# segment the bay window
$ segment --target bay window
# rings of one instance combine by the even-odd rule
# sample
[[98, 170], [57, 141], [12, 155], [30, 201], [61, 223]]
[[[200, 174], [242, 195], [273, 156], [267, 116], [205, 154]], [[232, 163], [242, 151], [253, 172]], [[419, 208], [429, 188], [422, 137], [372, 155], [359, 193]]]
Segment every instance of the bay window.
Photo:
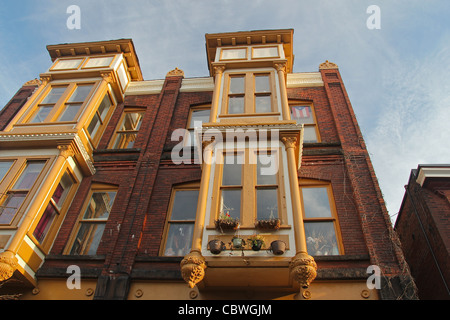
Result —
[[126, 110], [123, 115], [118, 128], [112, 140], [113, 142], [112, 149], [129, 149], [135, 147], [135, 143], [138, 132], [140, 128], [145, 111], [135, 110]]
[[231, 115], [254, 114], [260, 114], [273, 113], [277, 111], [274, 94], [275, 90], [274, 72], [262, 72], [248, 71], [241, 73], [227, 73], [225, 76], [225, 94], [223, 95], [222, 110], [222, 114]]
[[309, 143], [320, 142], [318, 130], [316, 122], [315, 114], [313, 105], [311, 103], [299, 102], [291, 102], [289, 103], [291, 114], [291, 119], [296, 121], [298, 125], [299, 124], [304, 124], [304, 142]]

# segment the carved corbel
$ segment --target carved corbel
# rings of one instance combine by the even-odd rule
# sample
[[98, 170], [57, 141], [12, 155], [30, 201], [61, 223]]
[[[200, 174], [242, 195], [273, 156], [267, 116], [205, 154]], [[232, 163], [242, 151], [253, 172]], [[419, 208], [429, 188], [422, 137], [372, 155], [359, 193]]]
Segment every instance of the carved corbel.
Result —
[[224, 64], [213, 65], [213, 70], [214, 76], [219, 75], [220, 75], [225, 71], [226, 67]]
[[40, 81], [42, 86], [46, 86], [52, 79], [52, 76], [50, 75], [40, 75]]
[[275, 62], [274, 65], [274, 67], [277, 71], [278, 72], [282, 71], [284, 75], [286, 72], [286, 62]]
[[181, 268], [181, 273], [183, 278], [190, 288], [194, 288], [200, 281], [202, 281], [205, 275], [205, 270], [207, 267], [205, 262], [205, 258], [203, 257], [199, 251], [192, 251], [184, 257], [180, 264]]
[[12, 276], [18, 265], [18, 261], [14, 253], [7, 251], [6, 251], [0, 254], [0, 282], [4, 281], [12, 277]]
[[317, 265], [313, 257], [309, 255], [305, 252], [299, 252], [292, 259], [289, 265], [290, 273], [294, 280], [299, 283], [302, 288], [308, 288], [311, 282], [316, 278], [317, 274]]

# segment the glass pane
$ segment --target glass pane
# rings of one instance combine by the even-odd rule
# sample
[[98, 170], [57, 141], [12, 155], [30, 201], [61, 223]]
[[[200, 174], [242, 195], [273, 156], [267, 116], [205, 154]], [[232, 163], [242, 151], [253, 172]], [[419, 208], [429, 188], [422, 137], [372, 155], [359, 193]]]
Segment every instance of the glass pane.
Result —
[[113, 149], [129, 149], [134, 147], [134, 145], [136, 138], [137, 134], [135, 133], [118, 133], [116, 137], [116, 140], [114, 144]]
[[69, 99], [68, 102], [84, 102], [91, 90], [93, 86], [92, 84], [88, 85], [79, 85], [73, 93]]
[[228, 106], [228, 114], [237, 114], [244, 113], [244, 97], [229, 97]]
[[0, 206], [0, 224], [10, 224], [12, 221], [17, 211], [26, 197], [26, 194], [10, 194], [4, 202]]
[[82, 104], [71, 104], [65, 106], [65, 109], [58, 120], [59, 121], [74, 121], [77, 114]]
[[170, 223], [170, 225], [166, 243], [165, 251], [164, 255], [169, 256], [184, 256], [190, 252], [192, 241], [194, 224]]
[[277, 178], [278, 166], [276, 156], [275, 154], [259, 154], [257, 157], [257, 185], [277, 185]]
[[94, 116], [92, 120], [87, 129], [91, 137], [94, 137], [97, 131], [101, 124], [99, 118], [97, 114], [94, 114]]
[[55, 191], [52, 198], [55, 202], [58, 207], [61, 208], [71, 188], [74, 183], [71, 177], [66, 173], [65, 173], [62, 178]]
[[267, 96], [256, 96], [255, 99], [255, 112], [258, 113], [263, 113], [272, 112], [271, 101], [271, 96], [269, 95]]
[[259, 93], [264, 92], [271, 92], [270, 87], [269, 75], [255, 75], [255, 92]]
[[41, 103], [42, 104], [55, 104], [59, 99], [65, 91], [67, 87], [65, 86], [63, 87], [53, 87]]
[[304, 142], [308, 142], [310, 143], [317, 142], [317, 136], [315, 128], [315, 126], [305, 126], [304, 129]]
[[229, 214], [232, 218], [236, 218], [239, 219], [240, 217], [241, 195], [241, 190], [239, 189], [223, 189], [221, 192], [220, 213], [223, 214]]
[[181, 190], [175, 192], [175, 196], [173, 202], [172, 214], [170, 220], [195, 220], [196, 214], [199, 191], [197, 190]]
[[47, 207], [36, 228], [33, 233], [34, 237], [41, 243], [42, 243], [58, 213], [51, 203], [49, 203]]
[[31, 121], [31, 123], [39, 123], [44, 122], [46, 118], [49, 114], [51, 110], [52, 110], [54, 106], [52, 105], [50, 106], [42, 106], [38, 107], [38, 109], [36, 113]]
[[243, 163], [241, 155], [225, 155], [224, 157], [222, 185], [241, 185], [242, 177], [241, 179], [242, 173], [242, 163]]
[[257, 189], [257, 219], [262, 220], [278, 218], [278, 203], [277, 188], [268, 188], [266, 189]]
[[116, 194], [116, 192], [94, 192], [90, 200], [89, 204], [83, 217], [83, 219], [108, 219]]
[[235, 77], [230, 77], [230, 83], [229, 90], [229, 94], [240, 94], [244, 93], [245, 83], [245, 77], [243, 76], [239, 76]]
[[82, 223], [79, 230], [73, 246], [71, 250], [70, 254], [75, 255], [95, 255], [97, 251], [99, 245], [105, 228], [106, 223]]
[[327, 188], [304, 188], [303, 186], [302, 190], [304, 206], [305, 216], [307, 218], [313, 218], [332, 217], [331, 213], [329, 200], [328, 195]]
[[1, 162], [0, 160], [0, 183], [6, 175], [13, 163], [13, 161], [5, 161]]
[[305, 224], [305, 233], [307, 241], [307, 249], [309, 254], [314, 256], [323, 255], [339, 255], [339, 250], [337, 244], [336, 236], [333, 222], [309, 222]]
[[309, 106], [299, 105], [301, 106], [292, 106], [291, 109], [291, 114], [292, 120], [296, 120], [298, 124], [315, 124], [314, 119], [311, 111], [311, 107]]
[[56, 65], [51, 69], [55, 70], [73, 69], [77, 69], [80, 64], [83, 60], [84, 59], [72, 59], [68, 60], [59, 60]]
[[125, 115], [124, 119], [120, 128], [120, 131], [137, 131], [141, 128], [140, 127], [144, 113], [137, 113], [127, 112]]
[[209, 122], [210, 114], [210, 109], [207, 109], [203, 110], [193, 110], [191, 115], [191, 119], [190, 123], [189, 128], [194, 128], [195, 126], [195, 122], [200, 122], [205, 123]]
[[102, 67], [106, 67], [110, 65], [112, 61], [113, 57], [100, 57], [98, 58], [90, 58], [83, 68], [89, 68]]
[[98, 112], [102, 120], [104, 120], [106, 117], [107, 112], [108, 114], [109, 109], [111, 106], [111, 102], [108, 95], [105, 95], [105, 96], [100, 105], [98, 109]]
[[27, 190], [31, 189], [37, 178], [44, 166], [45, 162], [43, 161], [37, 161], [35, 162], [28, 162], [28, 163], [25, 169], [15, 184], [13, 188], [15, 190]]

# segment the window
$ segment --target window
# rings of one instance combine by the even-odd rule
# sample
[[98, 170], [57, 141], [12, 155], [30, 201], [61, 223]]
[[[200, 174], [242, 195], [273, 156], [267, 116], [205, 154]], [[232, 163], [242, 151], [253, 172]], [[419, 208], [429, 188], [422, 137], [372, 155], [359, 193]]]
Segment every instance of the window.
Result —
[[137, 135], [141, 125], [143, 117], [145, 113], [144, 111], [125, 111], [119, 127], [113, 139], [112, 149], [129, 149], [134, 147]]
[[201, 128], [202, 123], [206, 123], [209, 122], [210, 116], [210, 108], [209, 106], [207, 107], [197, 107], [191, 108], [188, 120], [188, 124], [187, 128], [189, 135], [185, 140], [186, 140], [186, 146], [196, 146], [197, 142], [194, 136], [195, 128], [196, 127]]
[[46, 208], [33, 233], [33, 235], [39, 243], [43, 244], [53, 225], [55, 220], [58, 220], [59, 217], [63, 216], [63, 211], [67, 210], [67, 205], [65, 205], [70, 192], [75, 183], [74, 180], [69, 173], [66, 172], [62, 177], [55, 190]]
[[6, 193], [2, 198], [3, 201], [0, 200], [0, 225], [10, 225], [13, 221], [15, 217], [19, 212], [22, 205], [26, 197], [34, 185], [46, 162], [47, 161], [28, 161], [25, 166], [25, 167], [14, 184]]
[[100, 244], [103, 233], [116, 197], [116, 191], [111, 190], [93, 189], [89, 198], [89, 201], [85, 204], [83, 213], [78, 222], [76, 234], [70, 249], [69, 254], [74, 255], [95, 255]]
[[77, 84], [73, 83], [68, 85], [52, 86], [50, 90], [44, 98], [39, 103], [26, 122], [31, 123], [40, 123], [56, 121], [58, 122], [69, 121], [76, 121], [81, 111], [81, 108], [83, 104], [87, 99], [92, 91], [94, 84]]
[[75, 121], [78, 114], [80, 110], [82, 105], [87, 98], [92, 89], [93, 85], [89, 84], [90, 85], [80, 85], [78, 86], [65, 104], [62, 112], [58, 120], [59, 121]]
[[14, 161], [0, 161], [0, 183], [1, 183], [3, 179], [6, 175], [11, 167], [13, 165]]
[[90, 123], [87, 128], [88, 133], [89, 133], [91, 138], [95, 141], [99, 140], [97, 133], [103, 130], [101, 130], [107, 122], [110, 115], [110, 111], [112, 104], [109, 94], [106, 94], [103, 99], [96, 111]]
[[[241, 228], [254, 228], [256, 221], [274, 219], [280, 219], [282, 225], [287, 222], [284, 200], [284, 187], [279, 173], [280, 169], [279, 152], [275, 150], [242, 149], [232, 153], [225, 151], [219, 154], [218, 164], [216, 164], [214, 193], [218, 195], [212, 198], [217, 199], [213, 205], [210, 221], [214, 221], [222, 215], [228, 215], [235, 219], [239, 219]], [[211, 229], [214, 226], [210, 224]]]
[[270, 72], [245, 72], [247, 73], [233, 74], [226, 74], [226, 93], [222, 102], [224, 113], [229, 115], [252, 114], [262, 114], [276, 112], [277, 110], [272, 92], [274, 91], [274, 75]]
[[304, 124], [304, 142], [309, 143], [315, 142], [319, 142], [319, 137], [314, 113], [314, 109], [311, 104], [299, 103], [290, 103], [291, 115], [291, 119], [297, 121], [297, 124]]
[[343, 253], [339, 241], [338, 222], [336, 216], [334, 202], [330, 185], [317, 184], [309, 185], [304, 185], [300, 185], [304, 217], [305, 233], [307, 241], [307, 245], [308, 253], [313, 256], [324, 255], [338, 255]]
[[166, 239], [164, 251], [164, 256], [183, 256], [189, 253], [191, 248], [192, 242], [193, 232], [196, 214], [199, 191], [198, 188], [191, 187], [193, 188], [182, 188], [174, 189], [172, 193], [171, 202], [169, 208], [168, 221], [166, 229]]

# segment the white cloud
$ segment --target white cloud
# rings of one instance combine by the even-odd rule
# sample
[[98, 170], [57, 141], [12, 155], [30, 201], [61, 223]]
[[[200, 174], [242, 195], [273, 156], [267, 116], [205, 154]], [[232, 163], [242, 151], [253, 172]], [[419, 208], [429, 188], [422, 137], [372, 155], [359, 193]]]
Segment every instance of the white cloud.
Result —
[[420, 164], [450, 163], [450, 127], [447, 123], [450, 119], [450, 85], [447, 80], [450, 70], [450, 66], [447, 62], [450, 53], [449, 36], [443, 36], [441, 41], [436, 43], [436, 49], [432, 51], [423, 59], [412, 58], [393, 61], [386, 66], [383, 81], [384, 92], [378, 103], [379, 116], [375, 127], [367, 136], [367, 142], [373, 164], [387, 203], [389, 212], [394, 221], [398, 212], [404, 192], [403, 186], [407, 183], [411, 169], [415, 169]]

